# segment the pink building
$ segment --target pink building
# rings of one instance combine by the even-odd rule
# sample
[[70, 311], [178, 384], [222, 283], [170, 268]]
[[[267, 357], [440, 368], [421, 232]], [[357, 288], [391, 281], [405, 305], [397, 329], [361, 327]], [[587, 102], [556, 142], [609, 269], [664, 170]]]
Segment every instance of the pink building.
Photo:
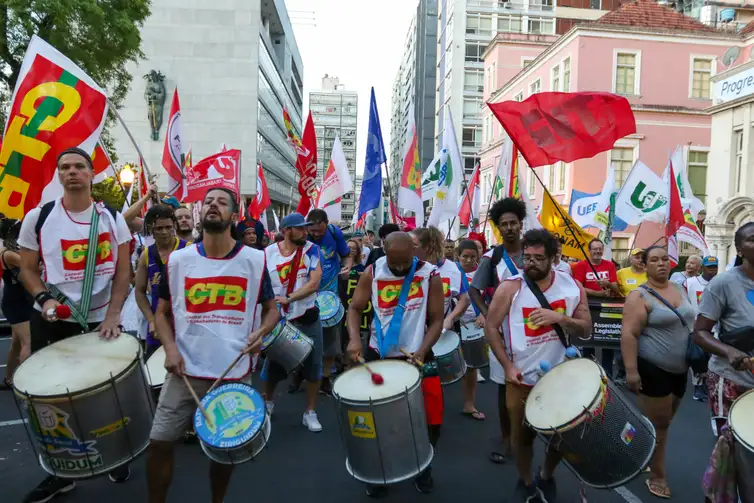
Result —
[[[556, 91], [599, 91], [616, 93], [627, 97], [634, 111], [638, 133], [619, 140], [614, 149], [591, 158], [536, 168], [538, 174], [553, 195], [567, 208], [573, 190], [590, 193], [600, 192], [611, 162], [615, 167], [617, 183], [622, 184], [635, 161], [640, 159], [660, 175], [665, 168], [669, 153], [679, 144], [687, 149], [690, 181], [696, 195], [706, 195], [706, 173], [711, 134], [711, 120], [705, 111], [712, 103], [710, 78], [722, 69], [721, 57], [738, 37], [732, 33], [722, 33], [651, 0], [632, 0], [594, 22], [577, 25], [561, 37], [498, 34], [484, 54], [488, 76], [485, 82], [485, 99], [490, 102], [513, 100], [520, 101], [537, 92]], [[487, 107], [483, 107], [483, 144], [481, 152], [483, 216], [489, 199], [493, 173], [498, 162], [504, 131]], [[520, 158], [522, 181], [538, 206], [544, 192]], [[626, 232], [615, 235], [614, 248], [619, 259], [626, 256], [634, 231], [631, 227]], [[636, 246], [648, 245], [663, 234], [659, 228], [644, 224], [637, 237]]]

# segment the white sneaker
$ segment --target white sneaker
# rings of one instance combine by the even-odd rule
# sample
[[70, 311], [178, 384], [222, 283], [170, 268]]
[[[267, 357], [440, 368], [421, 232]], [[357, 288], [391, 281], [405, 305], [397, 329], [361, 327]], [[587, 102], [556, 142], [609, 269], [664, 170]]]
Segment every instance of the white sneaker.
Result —
[[477, 375], [477, 382], [485, 382], [486, 380], [482, 374], [480, 373], [482, 372], [478, 372]]
[[272, 417], [274, 409], [274, 402], [268, 401], [265, 402], [266, 407], [266, 411], [268, 416]]
[[319, 421], [316, 412], [311, 410], [304, 413], [303, 418], [303, 425], [307, 427], [311, 432], [319, 432], [322, 430], [322, 426]]

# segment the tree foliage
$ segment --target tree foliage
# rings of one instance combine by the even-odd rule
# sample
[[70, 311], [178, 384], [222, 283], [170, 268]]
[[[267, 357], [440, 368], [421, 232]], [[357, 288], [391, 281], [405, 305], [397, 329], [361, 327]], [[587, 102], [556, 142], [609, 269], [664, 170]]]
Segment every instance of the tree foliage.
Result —
[[95, 201], [101, 201], [113, 208], [120, 211], [124, 204], [125, 198], [123, 191], [117, 181], [112, 177], [92, 186], [92, 196]]
[[4, 125], [6, 111], [19, 74], [24, 54], [32, 36], [36, 34], [48, 42], [76, 63], [97, 82], [108, 90], [110, 100], [118, 107], [128, 92], [132, 78], [126, 66], [129, 62], [136, 62], [142, 58], [140, 28], [150, 13], [151, 0], [0, 0], [0, 115]]

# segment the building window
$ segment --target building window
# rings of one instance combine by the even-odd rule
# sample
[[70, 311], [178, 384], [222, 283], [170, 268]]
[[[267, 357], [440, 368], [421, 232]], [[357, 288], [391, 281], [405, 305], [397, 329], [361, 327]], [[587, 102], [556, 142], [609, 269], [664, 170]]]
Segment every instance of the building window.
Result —
[[499, 14], [497, 24], [497, 30], [500, 32], [509, 32], [520, 33], [522, 25], [520, 16], [500, 16]]
[[713, 61], [709, 58], [693, 58], [692, 83], [692, 90], [691, 97], [699, 99], [711, 99], [710, 87], [710, 81], [712, 74], [712, 67]]
[[615, 73], [615, 93], [623, 95], [638, 95], [637, 74], [637, 67], [638, 53], [633, 53], [617, 53]]
[[513, 100], [518, 102], [522, 102], [523, 100], [523, 92], [519, 92], [514, 96]]
[[547, 187], [551, 192], [555, 191], [556, 183], [556, 169], [555, 165], [551, 165], [547, 168], [548, 172]]
[[694, 196], [704, 203], [706, 198], [706, 181], [708, 162], [708, 152], [698, 151], [689, 151], [688, 156], [688, 180]]
[[566, 163], [560, 161], [558, 164], [558, 175], [557, 192], [564, 192], [566, 189]]
[[[536, 183], [536, 177], [533, 169], [527, 169], [526, 171], [528, 175], [528, 196], [532, 198], [536, 197], [535, 196]], [[521, 171], [523, 166], [519, 158], [519, 174]]]
[[481, 145], [481, 128], [467, 128], [462, 129], [462, 147], [477, 148]]
[[478, 117], [480, 109], [482, 102], [481, 98], [463, 98], [463, 117]]
[[734, 133], [734, 142], [735, 162], [736, 176], [735, 181], [736, 193], [740, 193], [741, 189], [744, 145], [743, 144], [743, 130], [736, 130]]
[[610, 161], [615, 170], [615, 176], [616, 188], [622, 187], [632, 168], [634, 160], [634, 147], [616, 147], [611, 150]]
[[589, 0], [589, 8], [592, 9], [597, 10], [601, 10], [602, 8], [602, 1], [600, 0]]
[[530, 86], [530, 95], [532, 95], [540, 92], [540, 87], [541, 82], [540, 79], [536, 79]]
[[570, 76], [571, 70], [570, 57], [564, 60], [562, 64], [563, 68], [563, 85], [562, 92], [570, 92]]
[[527, 68], [534, 60], [534, 58], [524, 57], [522, 57], [522, 68]]
[[465, 157], [464, 159], [465, 175], [468, 176], [472, 174], [476, 166], [477, 166], [478, 160], [476, 157]]
[[551, 91], [558, 92], [560, 89], [560, 67], [557, 65], [551, 69]]
[[482, 71], [466, 70], [464, 74], [464, 91], [482, 92], [484, 83], [484, 76]]
[[629, 254], [630, 238], [615, 238], [615, 236], [612, 240], [612, 247], [613, 259], [617, 261], [621, 265], [625, 264], [626, 268], [630, 266], [628, 262]]
[[474, 62], [479, 63], [483, 62], [482, 55], [484, 52], [484, 46], [479, 44], [467, 43], [465, 49], [465, 62]]
[[554, 26], [555, 27], [554, 19], [542, 18], [534, 18], [530, 17], [528, 20], [528, 33], [537, 34], [555, 34]]
[[477, 35], [484, 35], [488, 36], [492, 34], [492, 18], [490, 15], [472, 14], [468, 14], [466, 20], [466, 34]]
[[486, 84], [489, 93], [492, 93], [496, 88], [496, 62], [493, 62], [492, 65], [487, 68], [487, 80]]

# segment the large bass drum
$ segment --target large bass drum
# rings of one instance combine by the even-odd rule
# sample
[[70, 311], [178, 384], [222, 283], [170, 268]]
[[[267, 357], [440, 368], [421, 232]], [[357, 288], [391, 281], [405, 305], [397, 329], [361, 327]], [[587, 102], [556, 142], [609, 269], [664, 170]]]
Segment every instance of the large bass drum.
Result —
[[13, 383], [15, 394], [22, 400], [29, 417], [29, 427], [40, 448], [39, 460], [43, 470], [60, 478], [77, 479], [90, 477], [106, 473], [131, 461], [148, 447], [154, 409], [150, 389], [144, 374], [140, 354], [140, 344], [134, 337], [124, 334], [114, 340], [104, 340], [96, 332], [64, 339], [46, 347], [30, 356], [16, 371]]
[[729, 409], [728, 424], [734, 437], [734, 453], [737, 477], [737, 487], [741, 503], [754, 503], [754, 389], [742, 394]]
[[656, 438], [654, 427], [616, 388], [599, 365], [590, 359], [580, 358], [561, 363], [545, 374], [533, 388], [526, 402], [525, 411], [526, 420], [533, 429], [544, 437], [550, 448], [556, 448], [563, 456], [564, 461], [584, 484], [597, 488], [606, 489], [623, 485], [639, 475], [648, 464], [654, 452]]
[[347, 456], [346, 469], [355, 479], [369, 484], [382, 485], [394, 484], [416, 476], [430, 465], [433, 457], [433, 449], [430, 443], [421, 384], [421, 373], [415, 366], [401, 360], [382, 360], [369, 363], [370, 368], [384, 377], [384, 385], [373, 385], [369, 372], [362, 366], [350, 369], [337, 378], [333, 385], [333, 393], [336, 403], [339, 425]]

